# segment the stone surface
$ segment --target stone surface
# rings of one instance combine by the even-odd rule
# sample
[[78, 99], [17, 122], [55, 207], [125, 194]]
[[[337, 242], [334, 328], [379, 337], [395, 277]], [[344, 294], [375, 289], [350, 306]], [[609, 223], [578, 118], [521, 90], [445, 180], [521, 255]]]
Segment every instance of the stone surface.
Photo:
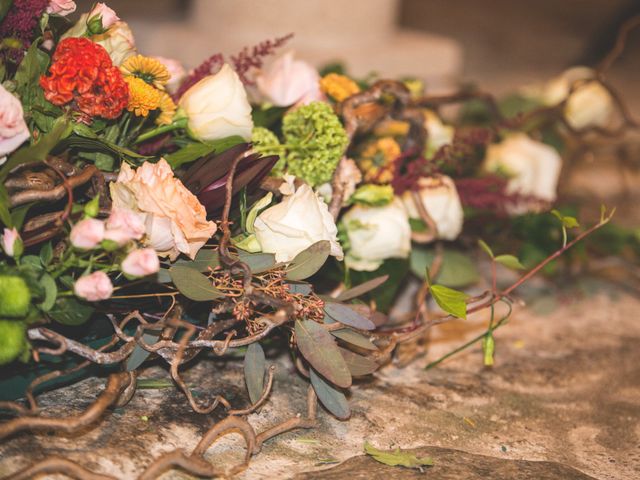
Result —
[[[365, 439], [380, 449], [413, 449], [433, 457], [436, 465], [428, 471], [429, 478], [487, 478], [490, 471], [491, 478], [586, 479], [634, 479], [640, 477], [640, 325], [636, 320], [640, 299], [620, 293], [601, 282], [591, 283], [578, 292], [559, 291], [550, 299], [534, 295], [534, 287], [524, 294], [532, 300], [527, 308], [518, 308], [511, 322], [496, 332], [497, 348], [496, 365], [491, 369], [482, 367], [479, 347], [470, 349], [425, 372], [424, 365], [485, 329], [486, 316], [444, 325], [433, 331], [427, 357], [420, 357], [404, 368], [388, 365], [372, 379], [358, 381], [350, 398], [354, 414], [348, 422], [337, 421], [321, 410], [317, 429], [288, 433], [268, 442], [240, 479], [283, 478], [422, 478], [421, 474], [398, 467], [389, 467], [362, 456]], [[100, 424], [75, 436], [21, 434], [0, 447], [0, 477], [50, 454], [64, 455], [96, 470], [131, 479], [159, 454], [177, 447], [189, 450], [221, 415], [202, 416], [191, 412], [183, 396], [172, 388], [139, 390], [130, 404], [106, 415]], [[271, 360], [278, 364], [274, 393], [263, 410], [249, 418], [258, 431], [304, 410], [305, 382], [294, 374], [286, 357]], [[223, 373], [221, 361], [199, 361], [184, 374], [200, 400], [221, 392], [235, 405], [246, 405], [241, 365], [234, 361]], [[103, 380], [93, 379], [42, 395], [41, 402], [51, 414], [79, 412], [102, 388]], [[243, 449], [239, 436], [224, 437], [207, 452], [207, 459], [225, 468], [242, 459]], [[153, 365], [143, 373], [146, 378], [169, 378], [165, 368]], [[186, 478], [182, 473], [172, 472], [162, 478]]]

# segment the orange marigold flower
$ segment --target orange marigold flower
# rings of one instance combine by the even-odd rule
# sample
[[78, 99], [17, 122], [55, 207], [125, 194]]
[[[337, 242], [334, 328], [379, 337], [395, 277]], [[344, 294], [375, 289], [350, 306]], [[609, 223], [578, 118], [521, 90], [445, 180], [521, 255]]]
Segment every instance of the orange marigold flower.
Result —
[[360, 92], [360, 87], [351, 79], [343, 75], [335, 73], [329, 73], [320, 80], [320, 89], [335, 100], [340, 102], [353, 95]]
[[399, 144], [391, 137], [384, 137], [366, 144], [357, 160], [358, 165], [363, 172], [365, 181], [375, 183], [388, 183], [392, 181], [394, 169], [394, 162], [402, 153]]
[[44, 91], [45, 98], [50, 102], [59, 106], [75, 101], [74, 107], [83, 113], [91, 117], [98, 116], [109, 119], [117, 118], [126, 106], [129, 95], [129, 90], [118, 68], [114, 66], [106, 50], [101, 46], [86, 38], [66, 38], [59, 43], [53, 56], [49, 74], [40, 78], [40, 84]]

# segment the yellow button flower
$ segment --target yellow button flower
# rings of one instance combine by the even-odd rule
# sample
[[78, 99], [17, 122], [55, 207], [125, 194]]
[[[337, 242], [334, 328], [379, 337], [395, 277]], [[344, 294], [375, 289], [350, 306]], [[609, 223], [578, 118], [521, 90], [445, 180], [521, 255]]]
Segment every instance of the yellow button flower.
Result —
[[324, 76], [320, 81], [320, 89], [325, 93], [337, 101], [340, 102], [353, 95], [360, 92], [360, 87], [352, 80], [346, 76], [334, 73], [331, 73]]
[[164, 90], [164, 86], [170, 80], [171, 76], [166, 66], [158, 60], [140, 55], [136, 55], [130, 57], [123, 62], [120, 68], [124, 77], [136, 77], [161, 90]]
[[140, 78], [133, 76], [129, 76], [124, 78], [129, 87], [129, 102], [127, 107], [127, 111], [134, 112], [136, 116], [140, 116], [147, 117], [150, 111], [158, 109], [162, 100], [163, 92], [146, 83], [145, 81]]

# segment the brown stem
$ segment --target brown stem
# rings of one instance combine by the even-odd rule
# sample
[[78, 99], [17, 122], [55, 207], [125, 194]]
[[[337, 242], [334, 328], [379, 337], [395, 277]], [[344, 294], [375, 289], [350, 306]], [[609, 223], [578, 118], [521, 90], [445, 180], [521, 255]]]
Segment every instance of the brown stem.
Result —
[[9, 477], [5, 477], [5, 480], [11, 479], [14, 480], [30, 480], [38, 477], [42, 475], [62, 474], [68, 477], [79, 480], [116, 480], [116, 476], [104, 475], [93, 472], [78, 464], [70, 460], [53, 456], [45, 459], [37, 463], [15, 473]]
[[10, 196], [10, 202], [12, 208], [20, 205], [37, 201], [54, 201], [63, 198], [68, 191], [69, 188], [73, 189], [88, 182], [99, 171], [94, 165], [89, 165], [76, 175], [68, 178], [66, 183], [59, 185], [48, 191], [34, 190], [26, 190], [18, 192]]

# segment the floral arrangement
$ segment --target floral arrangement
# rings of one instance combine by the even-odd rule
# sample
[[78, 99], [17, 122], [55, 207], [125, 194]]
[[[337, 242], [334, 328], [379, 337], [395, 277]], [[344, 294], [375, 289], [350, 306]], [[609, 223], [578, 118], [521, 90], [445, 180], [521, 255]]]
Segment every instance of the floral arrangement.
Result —
[[[170, 365], [170, 375], [196, 413], [227, 409], [228, 417], [214, 427], [192, 454], [176, 451], [155, 460], [141, 478], [153, 478], [174, 467], [203, 477], [219, 474], [201, 456], [218, 435], [240, 430], [247, 443], [247, 460], [227, 473], [239, 472], [267, 439], [288, 430], [314, 426], [317, 400], [335, 417], [346, 420], [351, 415], [345, 391], [356, 377], [370, 374], [390, 360], [397, 345], [423, 338], [434, 325], [490, 308], [492, 315], [482, 341], [484, 365], [494, 364], [494, 332], [508, 317], [493, 319], [494, 305], [504, 303], [510, 312], [514, 289], [540, 271], [549, 272], [557, 258], [586, 236], [605, 229], [613, 214], [603, 207], [598, 222], [582, 231], [572, 212], [553, 210], [562, 164], [561, 149], [566, 140], [619, 135], [638, 126], [605, 76], [616, 50], [597, 69], [573, 68], [542, 86], [526, 88], [501, 101], [474, 88], [447, 95], [429, 95], [419, 80], [353, 79], [337, 65], [320, 72], [290, 52], [269, 60], [291, 37], [267, 41], [229, 58], [217, 53], [188, 73], [178, 61], [139, 53], [130, 27], [102, 2], [72, 24], [65, 18], [77, 8], [72, 0], [15, 0], [0, 2], [0, 221], [3, 225], [0, 262], [0, 365], [46, 361], [44, 356], [68, 353], [98, 365], [121, 365], [91, 409], [97, 413], [134, 395], [138, 368], [150, 358], [160, 357]], [[245, 418], [267, 402], [273, 378], [262, 346], [279, 337], [287, 338], [297, 371], [309, 380], [308, 413], [258, 433]], [[232, 351], [243, 355], [249, 406], [233, 408], [222, 395], [199, 402], [183, 379], [179, 368], [205, 351], [221, 357]], [[16, 416], [0, 425], [0, 440], [26, 430], [78, 431], [98, 415], [54, 419], [42, 416], [32, 390], [44, 379], [38, 378], [26, 391], [27, 404], [5, 401], [0, 406]], [[53, 458], [19, 473], [24, 479], [41, 472], [86, 472], [83, 466]], [[477, 297], [460, 290], [478, 282], [481, 262], [491, 268], [491, 288]], [[114, 335], [95, 350], [84, 341], [95, 325], [110, 323]], [[399, 286], [410, 280], [420, 285], [418, 295], [396, 314]], [[511, 286], [497, 288], [496, 268], [526, 270]], [[617, 229], [625, 247], [638, 250], [638, 235]], [[527, 228], [549, 233], [532, 243]], [[448, 105], [459, 105], [454, 115], [443, 115]], [[476, 263], [477, 244], [485, 258]], [[514, 231], [506, 240], [495, 232]]]

